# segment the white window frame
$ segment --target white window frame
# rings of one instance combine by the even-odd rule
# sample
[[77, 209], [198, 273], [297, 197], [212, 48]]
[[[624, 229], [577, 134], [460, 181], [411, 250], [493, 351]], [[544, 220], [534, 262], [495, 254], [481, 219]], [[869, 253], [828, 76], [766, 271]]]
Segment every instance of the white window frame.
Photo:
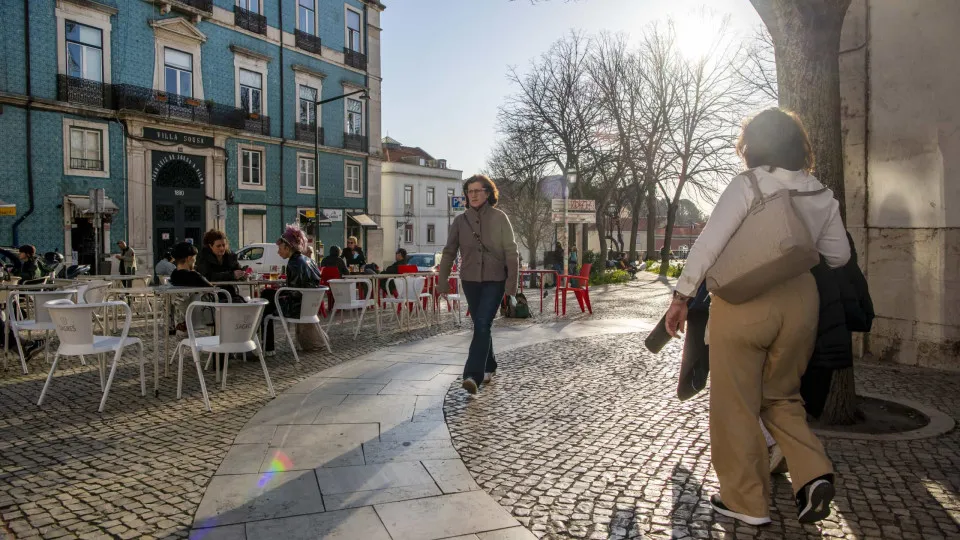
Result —
[[241, 94], [240, 75], [241, 69], [260, 74], [261, 78], [261, 109], [259, 113], [262, 116], [269, 116], [268, 107], [268, 89], [269, 85], [268, 78], [268, 62], [262, 58], [255, 58], [234, 50], [235, 86], [235, 102], [237, 108], [242, 108], [241, 103]]
[[436, 244], [436, 228], [435, 224], [426, 224], [426, 244]]
[[[169, 50], [190, 56], [191, 66], [189, 72], [177, 66], [169, 66], [178, 73], [176, 86], [177, 92], [173, 93], [184, 98], [194, 99], [195, 93], [196, 81], [194, 68], [195, 62], [193, 55], [189, 52], [172, 47], [164, 47], [163, 55], [164, 59], [164, 64], [163, 68], [164, 76], [164, 91], [168, 94], [172, 93], [166, 89], [167, 75], [167, 66], [166, 55]], [[185, 96], [179, 93], [180, 87], [180, 73], [189, 73], [190, 79], [190, 94]]]
[[[256, 13], [260, 15], [264, 15], [263, 4], [262, 0], [235, 0], [235, 5], [243, 8], [249, 11]], [[256, 6], [256, 9], [250, 9], [251, 6]]]
[[[360, 131], [359, 135], [363, 136], [366, 135], [367, 105], [367, 100], [359, 99], [358, 95], [343, 99], [343, 129], [344, 133], [349, 133], [348, 124], [349, 117], [348, 114], [348, 103], [350, 100], [357, 101], [361, 104], [361, 113]], [[357, 90], [361, 90], [362, 88], [345, 85], [343, 85], [343, 93], [346, 94]]]
[[[365, 54], [364, 47], [364, 38], [365, 36], [363, 12], [349, 5], [345, 4], [344, 7], [344, 48], [357, 52], [361, 54]], [[355, 50], [348, 46], [350, 43], [350, 30], [348, 26], [348, 12], [356, 13], [359, 17], [360, 22], [359, 35], [359, 50]]]
[[176, 49], [192, 55], [193, 61], [193, 78], [192, 85], [193, 93], [192, 98], [199, 101], [204, 101], [204, 90], [202, 68], [201, 46], [207, 39], [205, 35], [197, 30], [194, 26], [181, 17], [167, 18], [149, 22], [154, 29], [155, 39], [155, 45], [154, 76], [153, 89], [158, 91], [165, 92], [166, 84], [164, 48]]
[[295, 28], [301, 31], [315, 36], [319, 36], [318, 27], [319, 20], [317, 0], [313, 0], [313, 23], [314, 29], [312, 32], [304, 30], [300, 25], [300, 11], [301, 9], [300, 0], [297, 0], [296, 19], [296, 24]]
[[95, 3], [75, 3], [68, 0], [58, 1], [55, 10], [57, 34], [57, 47], [58, 73], [67, 75], [66, 36], [65, 24], [68, 20], [101, 30], [102, 42], [102, 82], [108, 84], [112, 83], [111, 66], [111, 36], [112, 26], [109, 18], [119, 12], [115, 8]]
[[[344, 196], [348, 198], [363, 198], [363, 166], [362, 162], [346, 161], [344, 163]], [[356, 168], [358, 173], [357, 182], [359, 188], [355, 191], [349, 189], [347, 170], [352, 167]]]
[[[314, 154], [302, 153], [297, 153], [297, 189], [298, 193], [313, 194], [316, 192], [315, 161], [316, 157]], [[310, 161], [310, 166], [309, 168], [310, 176], [314, 176], [314, 187], [305, 187], [301, 182], [301, 161]]]
[[[104, 52], [103, 49], [103, 30], [97, 27], [88, 25], [71, 19], [67, 19], [64, 24], [71, 23], [99, 32], [100, 40], [100, 46], [93, 45], [79, 41], [72, 41], [67, 38], [65, 44], [69, 50], [69, 44], [75, 44], [81, 48], [80, 68], [81, 74], [78, 78], [102, 83], [104, 70], [103, 61]], [[87, 62], [87, 50], [94, 50], [99, 51], [99, 79], [91, 79], [86, 76], [89, 66]], [[64, 53], [69, 60], [70, 56], [68, 50], [66, 49]], [[66, 26], [64, 31], [66, 37]], [[69, 69], [67, 74], [69, 75]]]
[[[238, 69], [239, 101], [239, 108], [243, 109], [249, 114], [263, 114], [263, 90], [264, 86], [263, 75], [257, 71], [248, 70], [242, 67]], [[244, 72], [260, 77], [259, 87], [244, 85], [241, 79]], [[244, 108], [242, 95], [245, 88], [248, 90], [248, 104]], [[256, 100], [253, 99], [256, 94]]]
[[[415, 207], [415, 200], [414, 185], [404, 185], [402, 191], [401, 208], [404, 213], [408, 211], [413, 212]], [[408, 204], [407, 199], [407, 195], [409, 192], [410, 198], [409, 196], [410, 201]]]
[[[300, 104], [299, 91], [301, 86], [307, 86], [316, 89], [318, 100], [322, 99], [323, 85], [323, 76], [318, 73], [305, 71], [294, 66], [295, 78], [295, 86], [297, 94], [293, 104], [294, 109], [293, 113], [295, 122], [299, 122], [300, 117], [299, 112], [299, 102]], [[323, 126], [322, 116], [323, 106], [316, 107], [318, 126]]]
[[405, 244], [415, 244], [414, 225], [415, 224], [409, 223], [405, 225], [403, 231], [403, 240]]
[[[265, 174], [267, 154], [264, 146], [241, 143], [237, 145], [237, 183], [238, 189], [254, 191], [266, 191], [266, 174]], [[244, 182], [243, 152], [260, 152], [260, 160], [259, 167], [260, 183], [256, 184]]]
[[[109, 124], [68, 118], [63, 118], [63, 175], [88, 177], [93, 178], [110, 178], [110, 154], [109, 141], [110, 137]], [[96, 130], [101, 132], [101, 157], [103, 161], [103, 170], [98, 171], [81, 169], [74, 169], [70, 167], [70, 134], [72, 128], [78, 128], [92, 130]]]
[[431, 207], [436, 206], [436, 191], [435, 187], [426, 187], [426, 206]]

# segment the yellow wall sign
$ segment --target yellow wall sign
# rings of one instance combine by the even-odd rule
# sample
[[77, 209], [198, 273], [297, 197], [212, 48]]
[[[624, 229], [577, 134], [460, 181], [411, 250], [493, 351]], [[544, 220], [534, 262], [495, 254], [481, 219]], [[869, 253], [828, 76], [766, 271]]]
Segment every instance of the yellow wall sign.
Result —
[[0, 206], [0, 216], [16, 216], [16, 206], [11, 205], [9, 206]]

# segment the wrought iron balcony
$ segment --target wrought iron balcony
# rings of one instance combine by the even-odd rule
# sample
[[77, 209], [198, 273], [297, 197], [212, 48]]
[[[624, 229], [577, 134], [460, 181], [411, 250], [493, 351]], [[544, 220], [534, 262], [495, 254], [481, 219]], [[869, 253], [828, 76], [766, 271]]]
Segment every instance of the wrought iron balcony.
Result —
[[173, 4], [179, 3], [202, 11], [211, 12], [213, 11], [213, 0], [173, 0]]
[[57, 74], [57, 100], [62, 101], [104, 108], [112, 108], [111, 91], [111, 85], [100, 82], [66, 75]]
[[203, 123], [266, 135], [270, 134], [270, 118], [260, 114], [253, 114], [243, 109], [216, 103], [211, 100], [204, 101], [179, 95], [166, 93], [149, 88], [124, 84], [113, 86], [113, 104], [117, 110], [132, 110], [174, 119]]
[[103, 170], [103, 161], [101, 160], [74, 158], [70, 157], [70, 169], [82, 170], [101, 171]]
[[235, 17], [235, 25], [252, 32], [264, 35], [267, 35], [267, 21], [265, 16], [235, 5], [234, 7]]
[[343, 148], [363, 152], [368, 152], [368, 140], [367, 136], [344, 132], [343, 144]]
[[295, 32], [295, 44], [297, 48], [316, 54], [321, 54], [322, 47], [321, 46], [321, 39], [317, 36], [303, 32], [298, 29]]
[[345, 64], [351, 67], [365, 71], [367, 68], [367, 60], [366, 55], [348, 48], [344, 48], [344, 54]]
[[[295, 136], [296, 140], [307, 142], [314, 142], [316, 137], [316, 123], [301, 123], [297, 122], [295, 126]], [[319, 129], [319, 143], [324, 146], [325, 143], [325, 138], [324, 129], [321, 125]]]

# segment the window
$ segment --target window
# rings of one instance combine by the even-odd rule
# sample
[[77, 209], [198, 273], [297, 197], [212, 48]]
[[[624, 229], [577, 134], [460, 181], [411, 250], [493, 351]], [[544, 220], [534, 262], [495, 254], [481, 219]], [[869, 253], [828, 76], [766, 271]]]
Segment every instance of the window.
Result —
[[260, 0], [237, 0], [236, 5], [246, 10], [250, 11], [254, 13], [260, 13]]
[[317, 101], [318, 93], [317, 89], [306, 85], [299, 85], [299, 99], [298, 122], [304, 124], [315, 125], [316, 119], [316, 113], [315, 102]]
[[428, 187], [426, 191], [426, 206], [435, 206], [435, 187]]
[[164, 48], [165, 77], [165, 89], [167, 93], [180, 95], [186, 97], [192, 97], [193, 93], [192, 77], [193, 75], [193, 58], [191, 54], [170, 48]]
[[260, 247], [252, 247], [241, 250], [237, 255], [237, 259], [240, 261], [254, 261], [258, 260], [262, 258], [264, 253], [264, 249]]
[[298, 11], [299, 31], [310, 34], [315, 34], [314, 25], [315, 27], [315, 21], [314, 0], [299, 0]]
[[412, 211], [413, 207], [413, 186], [404, 186], [404, 197], [403, 201], [404, 207], [404, 211]]
[[306, 190], [312, 190], [316, 189], [315, 176], [315, 159], [302, 157], [298, 159], [298, 188]]
[[70, 161], [69, 168], [74, 169], [92, 171], [103, 171], [102, 144], [102, 134], [101, 130], [70, 127]]
[[435, 224], [428, 224], [426, 232], [427, 232], [427, 243], [432, 244], [436, 243]]
[[103, 69], [102, 30], [71, 21], [65, 21], [67, 75], [75, 77], [99, 82], [103, 82]]
[[408, 244], [413, 243], [413, 224], [406, 224], [404, 230], [404, 242]]
[[241, 184], [254, 185], [258, 186], [262, 185], [261, 174], [262, 153], [259, 151], [245, 149], [241, 151]]
[[350, 50], [357, 52], [362, 52], [361, 45], [361, 16], [359, 12], [347, 9], [346, 14], [347, 34], [346, 47]]
[[251, 114], [258, 114], [261, 112], [262, 74], [241, 68], [239, 71], [240, 81], [240, 107]]
[[347, 109], [346, 120], [346, 133], [353, 135], [363, 135], [363, 106], [361, 101], [348, 98], [346, 105]]
[[345, 164], [345, 188], [347, 193], [360, 194], [361, 192], [360, 165], [352, 164]]

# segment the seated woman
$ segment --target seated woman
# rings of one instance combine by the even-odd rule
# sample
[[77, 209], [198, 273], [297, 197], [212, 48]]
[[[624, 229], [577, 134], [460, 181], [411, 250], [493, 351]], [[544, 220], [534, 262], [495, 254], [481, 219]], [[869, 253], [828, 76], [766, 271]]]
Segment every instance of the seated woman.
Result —
[[[215, 282], [230, 281], [238, 281], [244, 278], [245, 272], [241, 269], [236, 255], [230, 252], [226, 235], [223, 231], [212, 229], [203, 236], [203, 246], [197, 258], [196, 268], [199, 273], [209, 281]], [[237, 287], [230, 285], [220, 287], [230, 292], [233, 302], [244, 302], [243, 297], [239, 295]]]
[[[295, 288], [318, 288], [320, 284], [320, 272], [315, 262], [302, 253], [308, 242], [307, 237], [297, 224], [289, 224], [276, 243], [280, 257], [288, 260], [286, 267], [287, 282], [284, 287]], [[299, 318], [302, 296], [298, 293], [288, 293], [281, 296], [279, 300], [279, 307], [285, 317]], [[262, 292], [261, 297], [269, 302], [264, 312], [264, 317], [278, 313], [277, 290], [268, 290]], [[275, 352], [273, 324], [266, 325], [263, 345], [265, 356], [274, 356]]]
[[[193, 244], [186, 242], [182, 242], [175, 245], [172, 252], [176, 269], [170, 275], [170, 285], [181, 287], [214, 287], [211, 283], [198, 272], [194, 270], [197, 255], [197, 251]], [[174, 317], [177, 339], [183, 339], [187, 337], [186, 318], [186, 312], [190, 303], [196, 299], [195, 295], [183, 297], [176, 302], [174, 308]], [[194, 326], [200, 326], [199, 311], [195, 311]]]
[[341, 278], [349, 273], [346, 264], [341, 256], [341, 248], [335, 245], [330, 247], [328, 256], [324, 257], [321, 261], [319, 267], [322, 268], [331, 267], [339, 269]]
[[366, 261], [364, 253], [356, 237], [351, 235], [347, 240], [347, 246], [343, 251], [342, 255], [345, 260], [345, 263], [348, 267], [356, 264], [359, 268], [363, 268], [366, 264]]

